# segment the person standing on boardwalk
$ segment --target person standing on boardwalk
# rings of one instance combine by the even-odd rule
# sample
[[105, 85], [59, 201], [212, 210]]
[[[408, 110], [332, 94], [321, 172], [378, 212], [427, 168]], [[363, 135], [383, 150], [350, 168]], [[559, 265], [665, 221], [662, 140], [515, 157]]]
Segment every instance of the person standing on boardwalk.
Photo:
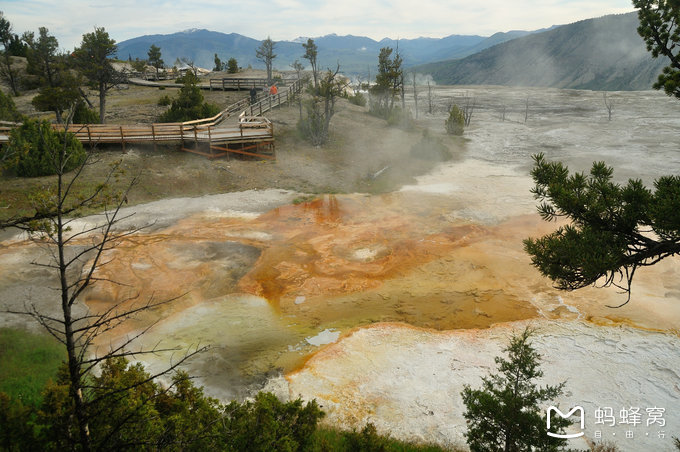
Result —
[[253, 86], [249, 91], [250, 95], [250, 101], [251, 105], [255, 104], [257, 100], [257, 92], [254, 84]]
[[274, 84], [270, 87], [269, 92], [269, 94], [272, 96], [276, 95], [278, 92], [278, 88], [277, 90], [276, 84]]

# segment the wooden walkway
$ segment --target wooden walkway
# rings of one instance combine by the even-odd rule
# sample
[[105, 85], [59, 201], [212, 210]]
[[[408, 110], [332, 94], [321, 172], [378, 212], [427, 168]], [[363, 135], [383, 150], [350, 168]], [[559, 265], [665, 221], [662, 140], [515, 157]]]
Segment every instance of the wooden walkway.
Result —
[[[203, 90], [248, 90], [253, 87], [261, 91], [269, 87], [268, 79], [264, 78], [255, 78], [236, 77], [232, 78], [210, 79], [208, 83], [200, 83], [196, 85]], [[157, 80], [141, 77], [143, 76], [133, 76], [128, 79], [128, 83], [134, 85], [150, 87], [175, 88], [181, 88], [183, 84], [167, 81]], [[297, 80], [283, 79], [276, 82], [279, 89], [286, 86], [295, 84]]]
[[[159, 123], [148, 125], [72, 124], [67, 128], [81, 143], [93, 146], [102, 143], [120, 143], [124, 152], [128, 143], [152, 143], [155, 149], [158, 144], [179, 144], [182, 150], [213, 158], [221, 157], [233, 153], [271, 159], [275, 159], [274, 133], [273, 123], [261, 115], [278, 106], [291, 103], [295, 95], [302, 90], [302, 82], [298, 80], [277, 95], [271, 96], [262, 92], [255, 103], [251, 105], [249, 97], [231, 105], [213, 117], [180, 123]], [[10, 131], [21, 124], [2, 122], [0, 126], [0, 143], [8, 143]], [[65, 130], [63, 125], [53, 124], [54, 130]]]

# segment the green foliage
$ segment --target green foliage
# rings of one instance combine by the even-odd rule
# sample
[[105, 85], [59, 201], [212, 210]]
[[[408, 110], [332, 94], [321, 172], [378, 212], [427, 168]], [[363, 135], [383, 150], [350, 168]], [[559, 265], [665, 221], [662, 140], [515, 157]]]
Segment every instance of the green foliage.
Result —
[[0, 44], [2, 44], [3, 49], [0, 53], [0, 76], [9, 86], [15, 96], [19, 95], [18, 86], [19, 88], [19, 69], [14, 65], [14, 61], [12, 49], [12, 43], [18, 38], [12, 31], [12, 25], [4, 16], [1, 10], [0, 12]]
[[9, 142], [4, 151], [5, 168], [13, 172], [20, 177], [32, 177], [56, 174], [60, 159], [65, 151], [62, 159], [64, 172], [70, 171], [82, 164], [86, 157], [82, 144], [70, 133], [55, 132], [47, 121], [40, 121], [27, 120], [19, 127], [12, 130]]
[[43, 334], [39, 335], [22, 330], [6, 328], [0, 328], [0, 392], [5, 393], [13, 399], [18, 400], [27, 405], [37, 405], [41, 399], [40, 393], [48, 380], [54, 376], [59, 366], [65, 357], [62, 347], [52, 337]]
[[6, 94], [0, 89], [0, 121], [18, 122], [22, 121], [23, 117], [18, 111], [12, 97]]
[[33, 426], [34, 412], [30, 407], [22, 403], [20, 399], [11, 397], [4, 392], [0, 392], [0, 450], [7, 451], [34, 450], [40, 450], [35, 440], [35, 434]]
[[348, 97], [349, 102], [355, 105], [362, 106], [360, 107], [365, 107], [367, 102], [366, 98], [362, 93], [358, 92], [358, 93]]
[[[174, 375], [170, 388], [164, 388], [154, 382], [141, 364], [130, 364], [122, 357], [107, 359], [102, 365], [101, 374], [91, 379], [84, 395], [88, 414], [91, 443], [94, 450], [157, 450], [163, 448], [175, 450], [182, 444], [193, 450], [224, 450], [220, 407], [218, 401], [204, 396], [202, 388], [195, 387], [185, 373], [179, 372]], [[45, 388], [43, 402], [33, 420], [28, 420], [39, 434], [38, 440], [42, 450], [68, 450], [78, 443], [73, 404], [69, 389], [67, 369], [64, 365], [60, 370], [55, 383], [49, 383]], [[65, 434], [68, 430], [71, 437]]]
[[346, 435], [348, 445], [350, 450], [360, 452], [387, 452], [388, 439], [377, 434], [377, 431], [375, 427], [372, 423], [368, 423], [361, 431], [360, 433], [354, 431]]
[[531, 174], [536, 184], [532, 191], [539, 202], [538, 210], [545, 221], [565, 216], [571, 223], [539, 239], [528, 238], [524, 242], [525, 251], [532, 255], [532, 263], [543, 275], [551, 278], [561, 290], [572, 290], [596, 284], [612, 285], [630, 293], [630, 287], [636, 269], [641, 266], [651, 265], [667, 257], [680, 253], [680, 176], [664, 176], [655, 181], [655, 193], [645, 187], [640, 180], [630, 180], [624, 187], [612, 181], [613, 169], [600, 162], [594, 162], [589, 175], [579, 173], [569, 174], [568, 168], [559, 162], [547, 162], [543, 154], [534, 155], [535, 164]]
[[148, 57], [148, 63], [156, 69], [156, 78], [158, 78], [159, 70], [164, 67], [164, 62], [161, 56], [161, 48], [155, 45], [151, 45], [147, 53]]
[[222, 430], [222, 407], [216, 399], [205, 396], [202, 387], [195, 387], [187, 373], [181, 371], [174, 375], [172, 380], [173, 390], [169, 393], [161, 393], [155, 403], [156, 409], [164, 422], [164, 430], [158, 441], [160, 447], [170, 447], [175, 444], [191, 444], [192, 450], [208, 450], [225, 449], [225, 436]]
[[236, 61], [236, 58], [232, 57], [227, 61], [227, 72], [231, 74], [236, 74], [238, 71], [238, 61]]
[[23, 33], [28, 47], [27, 54], [27, 73], [34, 76], [35, 83], [39, 88], [39, 93], [30, 101], [37, 111], [54, 111], [58, 123], [63, 123], [63, 116], [75, 105], [81, 101], [80, 87], [82, 83], [81, 79], [69, 66], [68, 55], [63, 54], [58, 51], [59, 44], [56, 37], [50, 35], [48, 29], [40, 26], [38, 37], [32, 32]]
[[318, 48], [313, 39], [309, 38], [308, 39], [307, 43], [303, 43], [302, 45], [305, 50], [304, 56], [303, 54], [302, 57], [309, 60], [312, 69], [312, 73], [314, 82], [314, 88], [318, 88], [318, 71], [317, 64]]
[[667, 95], [680, 98], [680, 53], [675, 49], [680, 43], [680, 31], [677, 25], [680, 21], [680, 5], [677, 1], [654, 0], [633, 0], [633, 4], [638, 10], [639, 25], [638, 32], [645, 42], [648, 50], [655, 59], [660, 55], [668, 57], [671, 64], [664, 68], [657, 81], [653, 86], [656, 89], [664, 89]]
[[116, 80], [114, 76], [115, 72], [111, 64], [110, 58], [115, 55], [117, 47], [114, 40], [110, 38], [108, 34], [103, 27], [95, 27], [95, 32], [83, 34], [81, 46], [72, 53], [76, 62], [83, 73], [93, 84], [96, 88], [100, 84], [108, 84]]
[[430, 135], [429, 131], [425, 128], [421, 140], [410, 149], [410, 155], [421, 159], [441, 162], [451, 160], [452, 155], [449, 149], [440, 138], [434, 137]]
[[63, 122], [63, 114], [75, 104], [77, 104], [81, 96], [78, 90], [78, 86], [77, 79], [68, 72], [63, 72], [57, 85], [53, 86], [44, 85], [39, 88], [39, 93], [32, 100], [32, 105], [39, 111], [54, 111], [58, 122]]
[[376, 452], [380, 451], [395, 452], [455, 452], [459, 449], [452, 449], [426, 444], [411, 443], [398, 440], [386, 435], [378, 435], [373, 424], [368, 423], [361, 431], [347, 431], [333, 430], [321, 427], [317, 429], [312, 438], [311, 445], [306, 449], [311, 452], [325, 452], [329, 451], [344, 452]]
[[[466, 408], [464, 415], [468, 429], [466, 436], [468, 444], [473, 452], [481, 451], [526, 450], [556, 451], [565, 444], [566, 440], [548, 436], [545, 420], [539, 405], [558, 397], [563, 391], [564, 383], [539, 389], [534, 381], [543, 376], [543, 372], [539, 369], [541, 357], [530, 344], [529, 340], [535, 331], [527, 327], [520, 335], [515, 334], [504, 351], [508, 353], [508, 358], [496, 357], [497, 371], [482, 379], [482, 389], [473, 389], [467, 384], [461, 394]], [[564, 433], [563, 429], [570, 423], [567, 419], [557, 416], [551, 419], [551, 424], [555, 429], [554, 433]]]
[[403, 84], [403, 79], [402, 58], [398, 53], [392, 58], [393, 49], [389, 47], [385, 47], [380, 50], [378, 61], [378, 73], [376, 76], [376, 83], [371, 87], [369, 112], [374, 115], [385, 119], [389, 119], [394, 107], [394, 99], [400, 91]]
[[314, 400], [305, 404], [299, 399], [285, 403], [281, 402], [272, 393], [259, 393], [253, 401], [247, 401], [241, 404], [233, 402], [226, 406], [224, 411], [225, 417], [224, 421], [227, 440], [231, 450], [259, 452], [278, 451], [295, 451], [304, 449], [308, 444], [318, 422], [324, 415]]
[[218, 72], [223, 70], [225, 67], [225, 66], [220, 59], [217, 54], [216, 52], [214, 55], [214, 61], [215, 67], [214, 65], [213, 71], [214, 71]]
[[172, 100], [168, 95], [164, 95], [158, 100], [157, 105], [160, 106], [168, 106], [172, 104]]
[[319, 82], [318, 88], [310, 87], [311, 98], [304, 102], [307, 116], [299, 120], [297, 126], [302, 136], [309, 140], [314, 146], [320, 146], [326, 143], [329, 137], [329, 128], [331, 119], [335, 113], [335, 105], [337, 98], [342, 94], [344, 87], [343, 82], [336, 77], [339, 71], [339, 65], [335, 72], [328, 70]]
[[[259, 393], [254, 399], [242, 403], [232, 402], [226, 406], [205, 395], [202, 388], [194, 385], [186, 373], [177, 371], [167, 389], [156, 383], [140, 364], [131, 364], [121, 357], [109, 359], [102, 364], [100, 376], [89, 378], [84, 395], [88, 414], [92, 450], [156, 450], [293, 451], [440, 452], [445, 449], [434, 446], [410, 444], [377, 434], [375, 427], [369, 423], [360, 432], [319, 429], [317, 423], [325, 416], [315, 401], [305, 403], [300, 400], [282, 402], [270, 393]], [[74, 450], [79, 443], [73, 401], [69, 393], [68, 372], [65, 365], [60, 367], [54, 380], [47, 383], [39, 406], [23, 404], [19, 399], [0, 393], [0, 450]]]
[[134, 59], [136, 60], [130, 62], [132, 68], [135, 72], [144, 73], [145, 71], [147, 62], [145, 60], [141, 60], [138, 58]]
[[73, 51], [73, 60], [76, 66], [87, 79], [90, 83], [90, 86], [99, 91], [100, 119], [104, 123], [106, 107], [106, 95], [107, 91], [119, 84], [125, 79], [123, 75], [114, 69], [110, 60], [115, 54], [117, 50], [115, 40], [111, 39], [103, 27], [95, 27], [94, 32], [84, 34], [82, 39], [81, 46]]
[[450, 109], [448, 118], [445, 121], [445, 128], [447, 133], [452, 135], [456, 135], [458, 136], [463, 135], [465, 123], [465, 118], [462, 110], [458, 106], [454, 104]]
[[233, 74], [238, 73], [239, 69], [237, 60], [233, 57], [229, 58], [229, 59], [227, 63], [227, 72], [231, 74]]
[[203, 95], [200, 89], [197, 85], [198, 79], [191, 71], [188, 71], [183, 78], [183, 86], [180, 90], [177, 98], [173, 100], [170, 109], [160, 116], [159, 122], [182, 122], [212, 117], [220, 112], [219, 106], [205, 102]]
[[85, 103], [81, 101], [77, 103], [73, 114], [72, 123], [75, 124], [96, 124], [100, 122], [100, 118], [98, 113], [94, 110], [87, 107]]

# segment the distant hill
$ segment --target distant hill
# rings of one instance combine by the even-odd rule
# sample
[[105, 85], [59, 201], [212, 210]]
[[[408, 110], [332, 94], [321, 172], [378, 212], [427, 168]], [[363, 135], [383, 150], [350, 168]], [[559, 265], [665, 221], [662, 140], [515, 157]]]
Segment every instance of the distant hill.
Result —
[[[398, 40], [386, 39], [378, 41], [365, 37], [348, 35], [340, 36], [334, 34], [313, 38], [318, 48], [318, 60], [320, 68], [334, 67], [339, 62], [344, 73], [366, 75], [370, 68], [371, 73], [375, 75], [378, 55], [381, 48], [387, 46], [394, 48], [398, 46], [406, 67], [457, 57], [463, 57], [504, 41], [531, 33], [518, 31], [506, 33], [498, 33], [490, 37], [471, 35], [452, 35], [440, 39], [430, 38], [402, 39]], [[263, 68], [264, 64], [255, 57], [255, 50], [262, 42], [236, 33], [227, 34], [213, 31], [194, 29], [165, 35], [148, 35], [135, 38], [118, 43], [118, 57], [122, 59], [135, 58], [146, 59], [148, 50], [152, 44], [161, 48], [162, 56], [166, 65], [173, 65], [177, 58], [187, 57], [193, 60], [199, 66], [210, 69], [214, 68], [214, 56], [216, 52], [224, 63], [231, 57], [235, 57], [241, 67]], [[293, 41], [276, 41], [274, 67], [286, 71], [297, 58], [305, 66], [308, 62], [301, 57], [304, 52], [302, 43], [307, 41], [307, 37], [301, 37]]]
[[458, 60], [446, 61], [419, 66], [417, 71], [431, 74], [438, 84], [484, 84], [606, 90], [639, 90], [650, 89], [661, 69], [669, 63], [665, 58], [653, 59], [636, 31], [638, 24], [637, 13], [607, 16], [582, 21], [505, 42]]

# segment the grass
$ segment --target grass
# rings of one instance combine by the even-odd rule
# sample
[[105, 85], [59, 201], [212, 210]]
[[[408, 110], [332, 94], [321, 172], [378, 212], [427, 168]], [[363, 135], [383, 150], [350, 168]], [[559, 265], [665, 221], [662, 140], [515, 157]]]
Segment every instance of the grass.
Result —
[[41, 392], [47, 381], [54, 378], [61, 363], [65, 358], [65, 354], [61, 344], [51, 337], [45, 334], [34, 334], [22, 329], [0, 328], [0, 392], [4, 392], [28, 405], [37, 405], [41, 399]]
[[348, 452], [359, 451], [392, 452], [442, 452], [446, 451], [455, 452], [459, 452], [463, 449], [449, 449], [430, 444], [421, 444], [397, 440], [388, 436], [377, 434], [372, 424], [369, 424], [360, 431], [345, 431], [322, 427], [317, 428], [312, 436], [311, 445], [307, 450], [316, 451], [327, 451]]
[[291, 202], [295, 205], [312, 201], [318, 198], [318, 196], [314, 194], [310, 194], [312, 195], [305, 195], [298, 197], [297, 197]]

